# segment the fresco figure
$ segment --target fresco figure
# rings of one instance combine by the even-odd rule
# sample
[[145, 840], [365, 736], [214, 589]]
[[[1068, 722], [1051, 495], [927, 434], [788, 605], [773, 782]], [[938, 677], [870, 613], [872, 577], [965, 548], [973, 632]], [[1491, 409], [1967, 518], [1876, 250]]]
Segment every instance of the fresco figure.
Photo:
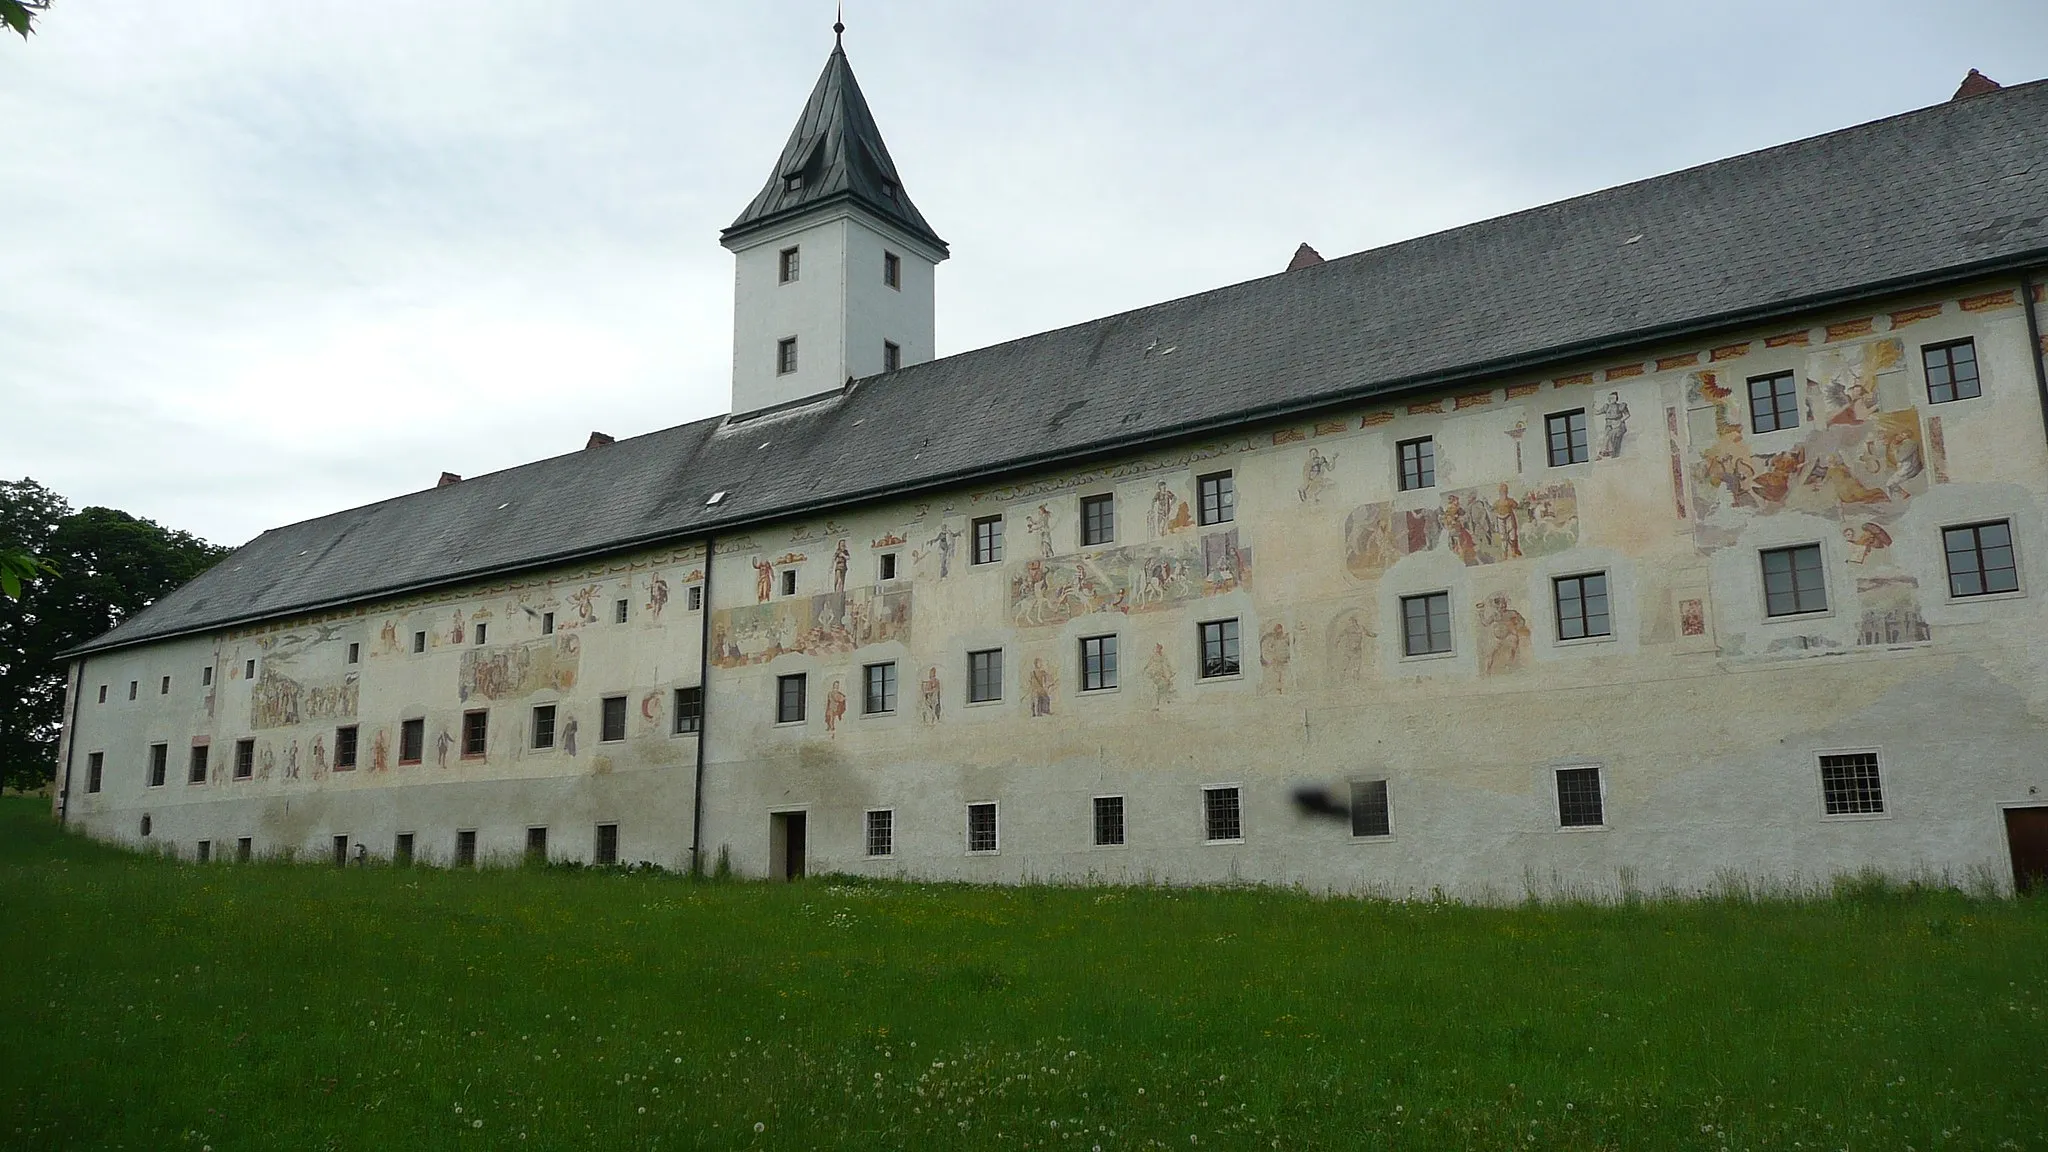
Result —
[[930, 666], [920, 686], [920, 717], [924, 724], [933, 725], [940, 721], [942, 706], [941, 683], [935, 666]]
[[1444, 498], [1441, 516], [1446, 544], [1468, 565], [1476, 565], [1478, 561], [1478, 550], [1458, 494], [1449, 492]]
[[284, 779], [291, 780], [300, 780], [299, 755], [299, 743], [295, 740], [288, 745], [286, 757]]
[[565, 722], [562, 732], [562, 743], [566, 755], [573, 757], [577, 755], [577, 743], [578, 721], [574, 716], [570, 716]]
[[1336, 454], [1324, 458], [1317, 448], [1311, 447], [1303, 467], [1303, 480], [1298, 492], [1298, 499], [1304, 503], [1317, 502], [1324, 491], [1332, 485], [1329, 475], [1334, 469]]
[[1892, 537], [1881, 525], [1865, 520], [1859, 526], [1845, 527], [1842, 531], [1844, 538], [1857, 553], [1847, 558], [1850, 563], [1864, 563], [1872, 551], [1883, 550], [1892, 544]]
[[1054, 555], [1051, 524], [1052, 515], [1048, 505], [1040, 504], [1035, 513], [1026, 513], [1026, 530], [1038, 538], [1040, 557], [1044, 559], [1051, 559]]
[[388, 731], [381, 728], [376, 733], [373, 743], [373, 750], [372, 767], [375, 772], [381, 773], [387, 771], [389, 766], [389, 746]]
[[1613, 458], [1620, 456], [1627, 431], [1627, 422], [1630, 414], [1628, 406], [1620, 400], [1618, 392], [1610, 392], [1607, 401], [1597, 410], [1603, 419], [1603, 433], [1599, 458]]
[[267, 780], [272, 777], [275, 767], [276, 760], [273, 748], [265, 743], [260, 759], [257, 778]]
[[437, 766], [442, 769], [446, 769], [448, 765], [448, 755], [454, 739], [446, 727], [442, 727], [437, 734], [435, 742], [436, 750]]
[[1030, 701], [1030, 714], [1034, 717], [1053, 715], [1053, 696], [1057, 688], [1056, 676], [1047, 666], [1042, 657], [1037, 657], [1027, 679], [1026, 688]]
[[1175, 673], [1171, 662], [1161, 644], [1155, 643], [1154, 651], [1147, 661], [1146, 673], [1155, 688], [1155, 707], [1175, 699]]
[[1339, 678], [1346, 683], [1356, 683], [1364, 679], [1366, 664], [1366, 641], [1375, 635], [1356, 611], [1346, 614], [1333, 632], [1332, 645], [1335, 669]]
[[1687, 637], [1701, 637], [1705, 635], [1704, 608], [1702, 599], [1687, 599], [1680, 602], [1681, 634]]
[[824, 721], [828, 736], [836, 736], [836, 729], [846, 710], [847, 700], [840, 680], [832, 680], [825, 699]]
[[771, 599], [773, 588], [774, 564], [756, 555], [749, 561], [757, 573], [756, 581], [757, 603], [766, 603]]
[[450, 643], [459, 645], [465, 642], [466, 632], [466, 627], [464, 615], [461, 609], [457, 608], [453, 612], [452, 622], [449, 633]]
[[1894, 499], [1904, 500], [1907, 495], [1903, 487], [1907, 482], [1921, 475], [1925, 467], [1924, 459], [1919, 440], [1912, 429], [1901, 428], [1892, 432], [1885, 443], [1885, 456], [1894, 468], [1882, 487]]
[[640, 706], [640, 711], [644, 722], [652, 728], [658, 728], [661, 715], [661, 707], [662, 695], [659, 691], [651, 691], [644, 694]]
[[582, 624], [593, 623], [596, 618], [594, 604], [594, 599], [600, 589], [600, 585], [585, 585], [570, 595], [570, 601], [576, 605], [578, 622]]
[[1173, 520], [1177, 498], [1164, 479], [1157, 481], [1154, 493], [1152, 494], [1148, 511], [1148, 525], [1153, 536], [1163, 536], [1173, 529], [1169, 527]]
[[311, 754], [314, 779], [323, 778], [328, 769], [324, 744], [324, 735], [316, 735], [312, 745]]
[[844, 593], [850, 558], [847, 540], [841, 539], [837, 544], [832, 561], [832, 568], [835, 593]]
[[387, 653], [398, 653], [400, 649], [396, 620], [385, 620], [381, 626], [379, 643], [381, 651]]
[[1490, 675], [1514, 671], [1522, 666], [1532, 633], [1525, 617], [1511, 607], [1506, 594], [1497, 594], [1476, 606], [1480, 632], [1481, 675]]
[[645, 607], [657, 621], [670, 596], [669, 587], [664, 577], [658, 572], [649, 577], [648, 591], [649, 597]]
[[1261, 633], [1259, 648], [1260, 662], [1272, 678], [1273, 692], [1283, 695], [1286, 690], [1286, 677], [1292, 654], [1292, 640], [1281, 623], [1276, 622]]
[[950, 568], [959, 541], [963, 535], [960, 531], [948, 528], [942, 525], [937, 534], [927, 542], [928, 546], [935, 547], [940, 561], [940, 578], [946, 578], [950, 573]]
[[1508, 484], [1503, 483], [1498, 486], [1498, 496], [1491, 504], [1492, 521], [1501, 544], [1504, 558], [1518, 558], [1523, 555], [1520, 544], [1519, 515], [1522, 505], [1511, 496]]

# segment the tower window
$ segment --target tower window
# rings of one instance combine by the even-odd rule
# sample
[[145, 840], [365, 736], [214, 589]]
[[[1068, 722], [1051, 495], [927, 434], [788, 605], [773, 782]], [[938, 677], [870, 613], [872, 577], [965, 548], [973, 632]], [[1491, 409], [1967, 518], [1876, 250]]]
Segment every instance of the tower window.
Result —
[[784, 176], [784, 192], [794, 192], [801, 191], [804, 185], [804, 179], [801, 173]]
[[882, 190], [884, 197], [893, 202], [898, 199], [898, 186], [894, 181], [884, 180], [882, 183]]
[[778, 340], [777, 351], [777, 371], [779, 375], [791, 374], [797, 371], [798, 363], [797, 339], [793, 337]]
[[901, 264], [900, 259], [896, 254], [885, 251], [883, 263], [883, 279], [885, 286], [900, 290], [901, 284]]
[[893, 372], [901, 368], [901, 350], [899, 344], [885, 340], [883, 348], [883, 367], [885, 372]]
[[779, 254], [779, 282], [784, 284], [798, 281], [800, 272], [800, 250], [797, 246], [781, 250]]

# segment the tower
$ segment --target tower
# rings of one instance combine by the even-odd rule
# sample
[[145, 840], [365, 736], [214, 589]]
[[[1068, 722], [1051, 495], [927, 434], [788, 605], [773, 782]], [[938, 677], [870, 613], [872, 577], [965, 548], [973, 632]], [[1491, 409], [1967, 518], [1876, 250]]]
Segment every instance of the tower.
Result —
[[835, 46], [765, 186], [720, 238], [736, 259], [732, 413], [739, 415], [840, 388], [846, 380], [930, 360], [934, 354], [934, 284], [936, 265], [950, 254], [908, 197], [839, 41], [844, 26], [835, 24]]

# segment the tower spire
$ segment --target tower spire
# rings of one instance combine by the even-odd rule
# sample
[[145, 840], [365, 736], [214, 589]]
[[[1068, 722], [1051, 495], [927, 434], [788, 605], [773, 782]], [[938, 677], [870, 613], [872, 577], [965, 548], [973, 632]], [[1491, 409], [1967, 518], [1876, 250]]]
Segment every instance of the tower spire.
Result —
[[835, 6], [835, 21], [833, 28], [835, 35], [835, 50], [843, 50], [843, 35], [845, 28], [843, 21], [843, 0]]

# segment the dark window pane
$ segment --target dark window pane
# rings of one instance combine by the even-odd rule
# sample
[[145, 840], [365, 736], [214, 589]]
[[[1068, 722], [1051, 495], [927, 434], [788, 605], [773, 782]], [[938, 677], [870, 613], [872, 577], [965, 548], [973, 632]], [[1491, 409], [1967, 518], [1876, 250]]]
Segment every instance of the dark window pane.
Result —
[[1434, 486], [1434, 461], [1433, 438], [1423, 438], [1399, 444], [1401, 469], [1400, 486], [1401, 490], [1410, 490]]
[[1234, 521], [1234, 481], [1232, 472], [1224, 472], [1198, 477], [1199, 524], [1206, 525]]
[[871, 714], [892, 712], [896, 709], [897, 686], [897, 673], [895, 663], [891, 662], [866, 666], [864, 670], [864, 711]]
[[1081, 642], [1082, 670], [1082, 690], [1096, 690], [1116, 687], [1118, 682], [1118, 669], [1117, 636], [1083, 638]]
[[1106, 494], [1084, 498], [1081, 503], [1082, 517], [1082, 544], [1087, 545], [1097, 545], [1111, 542], [1114, 538], [1114, 496]]
[[1826, 610], [1827, 604], [1820, 549], [1817, 544], [1766, 551], [1762, 555], [1767, 616], [1781, 616]]
[[996, 563], [1002, 561], [1003, 535], [1003, 521], [1001, 517], [990, 517], [974, 521], [971, 559], [974, 564]]
[[1205, 838], [1210, 841], [1238, 840], [1243, 838], [1239, 790], [1233, 787], [1205, 789], [1204, 794], [1205, 816]]
[[703, 706], [703, 689], [699, 687], [678, 688], [674, 692], [674, 732], [678, 734], [697, 733], [701, 730]]
[[1202, 650], [1202, 674], [1204, 678], [1240, 674], [1239, 624], [1236, 619], [1201, 624], [1200, 631]]
[[1588, 439], [1586, 413], [1584, 409], [1546, 416], [1549, 462], [1554, 467], [1588, 460]]
[[805, 674], [783, 675], [778, 680], [777, 723], [791, 723], [803, 721], [805, 717], [807, 679]]
[[986, 702], [1000, 699], [1002, 694], [1002, 654], [1000, 649], [969, 652], [969, 702]]
[[1110, 846], [1125, 844], [1124, 799], [1120, 796], [1107, 797], [1094, 798], [1094, 843], [1098, 846]]
[[1385, 780], [1354, 782], [1351, 786], [1351, 807], [1352, 835], [1357, 836], [1387, 836], [1391, 834], [1390, 813], [1388, 786]]
[[1452, 650], [1450, 630], [1448, 593], [1436, 593], [1402, 598], [1405, 655], [1411, 656], [1447, 653]]
[[1598, 826], [1604, 823], [1604, 818], [1598, 767], [1561, 769], [1556, 773], [1560, 824], [1565, 827]]
[[1555, 588], [1559, 639], [1568, 640], [1610, 635], [1606, 576], [1602, 572], [1579, 576], [1559, 578], [1555, 582]]
[[1853, 753], [1847, 754], [1823, 755], [1819, 758], [1823, 785], [1824, 809], [1827, 815], [1877, 814], [1885, 811], [1881, 788], [1878, 759], [1875, 753]]

